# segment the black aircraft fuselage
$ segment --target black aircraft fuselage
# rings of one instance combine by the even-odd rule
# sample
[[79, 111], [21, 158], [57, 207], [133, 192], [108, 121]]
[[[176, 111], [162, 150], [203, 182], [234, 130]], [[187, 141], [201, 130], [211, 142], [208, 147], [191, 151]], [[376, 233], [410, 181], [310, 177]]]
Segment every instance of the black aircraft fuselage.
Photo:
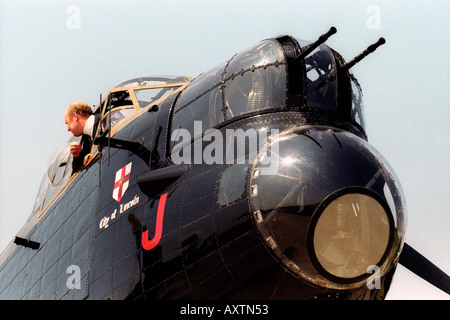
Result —
[[[54, 165], [44, 178], [34, 210], [26, 225], [4, 252], [0, 261], [0, 299], [379, 299], [385, 297], [404, 242], [405, 206], [400, 186], [387, 162], [367, 141], [360, 86], [349, 70], [362, 56], [346, 63], [340, 55], [323, 43], [333, 30], [312, 44], [284, 36], [265, 40], [194, 79], [154, 77], [131, 80], [118, 86], [95, 109], [101, 120], [92, 151], [92, 160], [78, 172], [70, 173], [70, 158], [65, 149], [55, 157]], [[372, 46], [362, 54], [368, 54], [376, 48]]]

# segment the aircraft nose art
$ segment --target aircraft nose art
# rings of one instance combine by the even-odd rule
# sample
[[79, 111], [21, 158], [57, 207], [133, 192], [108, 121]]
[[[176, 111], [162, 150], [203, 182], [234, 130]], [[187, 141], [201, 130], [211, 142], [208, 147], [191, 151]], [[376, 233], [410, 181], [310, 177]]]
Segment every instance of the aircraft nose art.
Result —
[[129, 181], [131, 173], [132, 163], [133, 162], [130, 162], [116, 172], [115, 179], [114, 187], [112, 197], [118, 202], [120, 202], [127, 189], [129, 185]]
[[404, 240], [405, 219], [406, 211], [400, 187], [390, 167], [377, 151], [364, 140], [348, 132], [325, 126], [315, 126], [289, 130], [267, 145], [272, 149], [271, 162], [272, 174], [262, 174], [264, 166], [270, 165], [264, 160], [265, 150], [261, 151], [252, 169], [250, 186], [252, 210], [259, 231], [266, 244], [276, 255], [281, 262], [298, 276], [309, 282], [331, 289], [351, 289], [364, 286], [374, 270], [379, 271], [381, 276], [386, 275], [396, 260]]

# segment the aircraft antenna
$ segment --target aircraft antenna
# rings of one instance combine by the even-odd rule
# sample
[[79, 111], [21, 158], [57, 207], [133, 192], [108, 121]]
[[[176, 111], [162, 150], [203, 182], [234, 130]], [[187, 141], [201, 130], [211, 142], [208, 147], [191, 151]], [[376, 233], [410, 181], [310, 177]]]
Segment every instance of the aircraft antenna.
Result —
[[108, 102], [109, 118], [108, 120], [109, 124], [108, 141], [108, 167], [110, 164], [110, 149], [111, 131], [111, 93], [108, 97]]
[[[101, 172], [102, 154], [102, 147], [101, 143], [98, 147], [99, 153], [99, 186], [101, 186]], [[100, 108], [100, 117], [101, 119], [102, 109], [102, 95], [100, 92], [99, 110]], [[101, 136], [103, 134], [101, 124], [100, 123], [100, 128], [99, 132]]]
[[319, 46], [325, 42], [329, 37], [337, 32], [337, 30], [335, 27], [331, 27], [328, 32], [327, 32], [323, 34], [313, 43], [306, 48], [305, 51], [301, 52], [297, 59], [303, 59], [307, 56], [314, 50]]
[[365, 50], [343, 66], [344, 69], [348, 70], [364, 58], [375, 51], [378, 47], [382, 45], [386, 42], [384, 38], [382, 36], [377, 42], [371, 45]]

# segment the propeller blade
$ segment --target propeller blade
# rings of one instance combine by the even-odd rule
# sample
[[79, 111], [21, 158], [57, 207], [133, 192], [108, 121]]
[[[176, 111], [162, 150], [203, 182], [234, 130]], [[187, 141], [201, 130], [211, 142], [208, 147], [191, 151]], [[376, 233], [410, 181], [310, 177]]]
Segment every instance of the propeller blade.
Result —
[[450, 294], [450, 277], [413, 248], [406, 243], [405, 243], [402, 251], [400, 256], [399, 263], [417, 275], [448, 294]]

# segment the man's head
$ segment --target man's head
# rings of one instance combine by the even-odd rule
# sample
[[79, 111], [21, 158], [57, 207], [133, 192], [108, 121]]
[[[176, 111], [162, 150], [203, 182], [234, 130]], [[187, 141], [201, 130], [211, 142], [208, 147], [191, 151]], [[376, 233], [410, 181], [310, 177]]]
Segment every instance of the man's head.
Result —
[[93, 113], [90, 106], [82, 102], [75, 102], [70, 104], [67, 109], [64, 115], [64, 121], [68, 128], [68, 131], [72, 132], [74, 136], [81, 136], [83, 133], [84, 127], [87, 120]]

